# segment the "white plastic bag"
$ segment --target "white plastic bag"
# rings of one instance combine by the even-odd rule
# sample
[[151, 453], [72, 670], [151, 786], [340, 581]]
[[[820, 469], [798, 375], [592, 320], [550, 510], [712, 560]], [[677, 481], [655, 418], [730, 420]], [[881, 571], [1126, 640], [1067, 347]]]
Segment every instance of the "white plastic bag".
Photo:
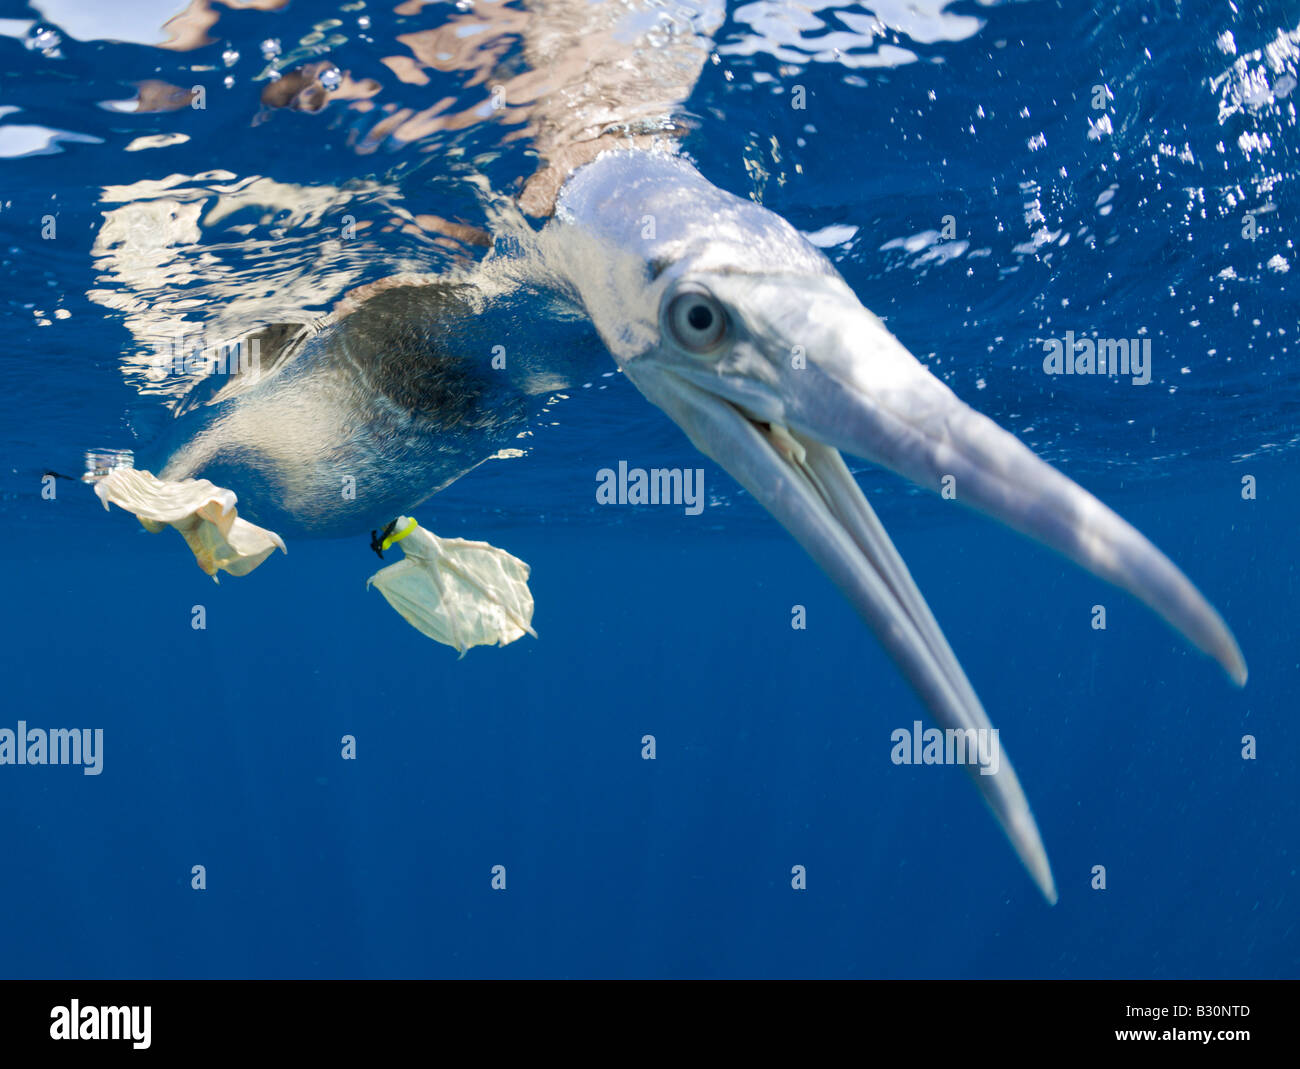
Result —
[[384, 549], [394, 544], [405, 552], [405, 559], [382, 569], [368, 580], [411, 625], [435, 641], [454, 647], [462, 654], [475, 645], [505, 645], [527, 634], [537, 637], [531, 626], [534, 603], [527, 584], [530, 572], [528, 564], [485, 542], [441, 538], [419, 527], [413, 519], [401, 516], [394, 524], [395, 536], [384, 543]]
[[119, 466], [94, 484], [94, 489], [107, 511], [111, 502], [134, 514], [148, 531], [156, 534], [166, 526], [175, 527], [184, 537], [201, 569], [216, 580], [218, 569], [237, 576], [247, 575], [277, 548], [287, 553], [285, 545], [277, 534], [238, 517], [235, 493], [205, 480], [162, 481], [147, 471]]

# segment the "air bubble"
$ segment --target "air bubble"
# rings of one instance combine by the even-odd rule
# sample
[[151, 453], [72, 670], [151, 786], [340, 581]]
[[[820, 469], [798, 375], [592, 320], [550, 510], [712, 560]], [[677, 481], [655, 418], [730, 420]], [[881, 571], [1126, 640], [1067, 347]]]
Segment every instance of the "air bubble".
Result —
[[47, 56], [53, 56], [57, 54], [59, 47], [62, 43], [62, 39], [58, 32], [49, 26], [38, 25], [33, 27], [26, 46], [31, 50], [38, 51]]

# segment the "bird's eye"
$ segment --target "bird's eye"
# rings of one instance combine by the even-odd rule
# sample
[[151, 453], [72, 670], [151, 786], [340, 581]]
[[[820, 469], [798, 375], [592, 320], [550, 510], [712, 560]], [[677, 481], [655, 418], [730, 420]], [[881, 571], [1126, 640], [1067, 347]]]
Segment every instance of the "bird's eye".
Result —
[[703, 353], [715, 348], [727, 332], [727, 318], [724, 310], [717, 300], [707, 293], [695, 290], [677, 293], [669, 303], [666, 316], [667, 325], [675, 341], [683, 347], [695, 353]]

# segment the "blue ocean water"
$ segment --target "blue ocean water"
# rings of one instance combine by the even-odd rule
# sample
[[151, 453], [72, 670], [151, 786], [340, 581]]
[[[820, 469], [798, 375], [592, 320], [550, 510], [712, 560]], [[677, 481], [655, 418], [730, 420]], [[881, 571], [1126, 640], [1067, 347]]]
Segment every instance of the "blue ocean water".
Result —
[[[1014, 533], [862, 463], [854, 466], [1015, 760], [1053, 864], [1061, 901], [1047, 907], [960, 769], [893, 765], [890, 732], [926, 718], [922, 706], [853, 610], [791, 539], [614, 369], [545, 406], [517, 458], [489, 461], [416, 510], [438, 534], [488, 540], [530, 563], [539, 638], [457, 656], [406, 626], [364, 581], [377, 567], [367, 539], [298, 539], [248, 577], [211, 583], [174, 534], [150, 535], [74, 481], [43, 497], [43, 471], [80, 472], [87, 448], [150, 449], [185, 384], [150, 376], [143, 340], [168, 315], [196, 326], [272, 320], [292, 306], [327, 311], [341, 291], [403, 270], [435, 270], [456, 252], [426, 217], [483, 225], [475, 174], [503, 190], [531, 170], [522, 121], [483, 110], [489, 72], [522, 65], [517, 3], [209, 5], [192, 47], [157, 47], [183, 3], [98, 4], [0, 4], [0, 313], [6, 345], [0, 364], [0, 558], [6, 578], [1, 725], [103, 728], [103, 770], [0, 765], [4, 977], [1295, 977], [1300, 969], [1297, 905], [1297, 398], [1294, 236], [1300, 5], [1207, 3], [732, 4], [687, 107], [686, 152], [715, 185], [757, 199], [815, 237], [865, 303], [953, 390], [1123, 514], [1186, 571], [1232, 626], [1252, 671], [1241, 691], [1140, 604]], [[596, 470], [619, 463], [704, 469], [705, 511], [596, 505]], [[1043, 341], [1066, 333], [1152, 340], [1151, 382], [1043, 374]], [[315, 112], [263, 102], [276, 61], [332, 65], [340, 88]], [[401, 78], [410, 36], [458, 21], [480, 52]], [[363, 224], [359, 244], [325, 240], [343, 211]], [[207, 107], [176, 106], [164, 85], [206, 87]], [[465, 119], [395, 130], [423, 112]], [[538, 345], [562, 335], [539, 315]]]

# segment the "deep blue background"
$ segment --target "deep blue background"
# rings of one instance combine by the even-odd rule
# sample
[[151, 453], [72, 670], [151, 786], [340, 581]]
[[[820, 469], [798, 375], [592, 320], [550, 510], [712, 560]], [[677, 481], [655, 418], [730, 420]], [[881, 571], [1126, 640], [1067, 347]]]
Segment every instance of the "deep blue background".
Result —
[[[1137, 603], [1000, 527], [874, 471], [862, 479], [994, 721], [1036, 812], [1062, 897], [1047, 908], [959, 769], [891, 766], [889, 733], [921, 716], [919, 704], [851, 609], [793, 543], [619, 376], [578, 391], [538, 428], [527, 457], [480, 468], [418, 511], [436, 532], [491, 540], [532, 564], [538, 638], [457, 658], [404, 625], [363, 581], [378, 566], [365, 541], [297, 541], [250, 577], [211, 584], [174, 535], [151, 536], [71, 482], [42, 502], [38, 474], [49, 465], [76, 472], [85, 446], [135, 445], [157, 426], [157, 403], [124, 387], [116, 359], [132, 342], [117, 317], [85, 299], [99, 185], [212, 166], [322, 183], [405, 165], [349, 153], [346, 123], [285, 113], [254, 129], [243, 97], [201, 115], [107, 117], [90, 109], [154, 65], [200, 61], [131, 45], [71, 45], [60, 69], [1, 37], [7, 96], [39, 121], [105, 138], [46, 157], [0, 161], [3, 326], [0, 563], [5, 577], [0, 726], [103, 727], [105, 771], [0, 767], [0, 975], [23, 977], [645, 976], [1150, 977], [1297, 976], [1297, 528], [1295, 310], [1287, 280], [1263, 262], [1293, 253], [1294, 119], [1286, 99], [1221, 120], [1214, 78], [1233, 64], [1213, 42], [1230, 25], [1244, 54], [1300, 23], [1295, 4], [1243, 14], [1209, 3], [1064, 10], [1051, 4], [959, 8], [989, 21], [973, 39], [911, 48], [944, 63], [846, 73], [827, 63], [785, 76], [766, 54], [710, 65], [690, 106], [702, 127], [687, 146], [715, 182], [748, 193], [747, 160], [774, 134], [786, 149], [786, 185], [768, 181], [764, 201], [810, 231], [837, 221], [859, 227], [858, 239], [831, 253], [862, 297], [955, 389], [1107, 500], [1181, 565], [1231, 623], [1252, 670], [1241, 692]], [[1039, 339], [1067, 329], [1130, 337], [1142, 327], [1156, 339], [1157, 378], [1149, 387], [1044, 378]], [[701, 467], [717, 503], [700, 515], [594, 506], [595, 469], [618, 462]], [[929, 228], [951, 210], [983, 256], [926, 266], [880, 245]], [[299, 4], [280, 14], [227, 14], [222, 35], [252, 53], [261, 38], [332, 10]], [[238, 134], [155, 153], [120, 153], [128, 139], [193, 121]], [[1087, 140], [1088, 91], [1097, 77], [1115, 89], [1115, 136]], [[1027, 255], [1024, 203], [1039, 196], [1049, 229], [1085, 236]], [[754, 71], [811, 87], [814, 114], [795, 117]], [[1260, 242], [1242, 243], [1234, 191], [1271, 207]], [[70, 238], [53, 246], [35, 239], [33, 220], [53, 197]], [[32, 309], [59, 301], [74, 315], [37, 328]], [[1237, 150], [1245, 129], [1270, 133], [1270, 153]], [[374, 61], [360, 43], [335, 58], [361, 70]], [[1099, 215], [1095, 199], [1115, 183], [1115, 212]], [[343, 734], [358, 737], [359, 760], [339, 759]], [[793, 864], [808, 866], [808, 891], [789, 888]], [[191, 865], [207, 866], [208, 890], [190, 890]], [[808, 607], [808, 630], [790, 629], [791, 605]], [[489, 889], [494, 864], [508, 867], [508, 891]], [[1108, 630], [1088, 626], [1095, 603], [1108, 606]], [[640, 760], [644, 733], [657, 736], [658, 760]], [[1242, 475], [1258, 478], [1258, 500], [1241, 500]], [[1089, 889], [1095, 864], [1107, 866], [1108, 890]], [[1258, 761], [1239, 756], [1246, 733], [1258, 737]], [[190, 628], [193, 605], [207, 606], [207, 631]], [[1188, 143], [1195, 164], [1160, 153]]]

